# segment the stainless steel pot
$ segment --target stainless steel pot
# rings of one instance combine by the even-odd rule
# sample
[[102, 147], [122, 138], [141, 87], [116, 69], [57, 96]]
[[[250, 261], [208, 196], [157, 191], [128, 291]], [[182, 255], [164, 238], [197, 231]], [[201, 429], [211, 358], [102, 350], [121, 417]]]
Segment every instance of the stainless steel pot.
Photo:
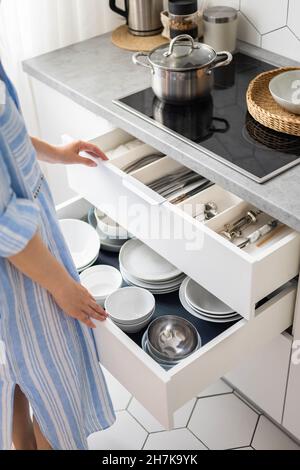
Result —
[[158, 34], [162, 31], [163, 27], [161, 21], [160, 15], [163, 10], [163, 0], [124, 0], [125, 10], [123, 10], [116, 5], [116, 0], [110, 0], [110, 8], [115, 12], [126, 18], [129, 30], [133, 35], [140, 36], [150, 36]]
[[[214, 51], [210, 46], [194, 41], [192, 37], [188, 35], [181, 35], [173, 39], [170, 44], [160, 46], [152, 51], [148, 54], [141, 52], [134, 54], [133, 61], [136, 65], [140, 65], [149, 68], [152, 73], [152, 87], [156, 96], [162, 101], [173, 104], [183, 104], [206, 97], [211, 91], [213, 87], [212, 69], [228, 65], [232, 62], [232, 57], [231, 53], [226, 51], [218, 52]], [[147, 58], [147, 61], [140, 61], [141, 57]]]

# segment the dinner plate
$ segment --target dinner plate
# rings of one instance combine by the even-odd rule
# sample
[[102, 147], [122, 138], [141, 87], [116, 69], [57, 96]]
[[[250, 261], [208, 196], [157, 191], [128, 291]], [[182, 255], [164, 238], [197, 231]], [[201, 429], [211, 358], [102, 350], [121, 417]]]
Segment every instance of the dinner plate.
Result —
[[173, 280], [167, 282], [155, 283], [148, 281], [144, 281], [132, 275], [125, 270], [121, 264], [120, 267], [122, 274], [126, 276], [131, 282], [135, 282], [139, 283], [141, 287], [149, 288], [147, 287], [153, 288], [157, 290], [164, 290], [178, 286], [180, 286], [184, 279], [185, 279], [185, 275], [181, 275], [176, 278]]
[[175, 267], [139, 240], [133, 239], [125, 243], [121, 249], [120, 254], [120, 265], [132, 276], [143, 281], [162, 281], [171, 280], [179, 276], [182, 273]]
[[240, 315], [236, 314], [236, 316], [227, 318], [222, 318], [216, 317], [214, 318], [206, 316], [208, 314], [202, 313], [200, 313], [194, 310], [187, 302], [185, 295], [187, 282], [188, 282], [189, 278], [186, 278], [186, 279], [182, 284], [179, 291], [179, 296], [182, 306], [192, 315], [200, 319], [208, 322], [217, 323], [232, 323], [237, 321], [241, 319], [242, 318]]
[[121, 268], [121, 271], [123, 278], [126, 283], [130, 285], [139, 287], [144, 288], [148, 290], [153, 294], [158, 295], [166, 294], [178, 291], [180, 287], [181, 283], [177, 284], [172, 287], [161, 289], [156, 289], [156, 288], [149, 285], [144, 284], [140, 283], [137, 281], [129, 279], [125, 273], [124, 273]]
[[70, 251], [77, 270], [82, 270], [93, 262], [98, 257], [101, 246], [99, 237], [95, 229], [87, 223], [76, 219], [64, 219], [60, 221], [60, 226], [64, 237]]
[[205, 312], [203, 312], [199, 309], [195, 309], [193, 305], [190, 304], [188, 299], [187, 299], [185, 295], [185, 299], [190, 308], [191, 308], [203, 316], [210, 318], [222, 318], [226, 319], [227, 318], [236, 317], [237, 313], [236, 312], [229, 314], [222, 315], [216, 314], [209, 314]]
[[83, 272], [87, 269], [91, 267], [95, 264], [99, 257], [99, 255], [97, 255], [93, 261], [87, 265], [77, 270], [79, 274]]
[[234, 310], [224, 303], [203, 287], [191, 279], [189, 278], [186, 283], [185, 297], [188, 301], [191, 307], [198, 311], [214, 315], [224, 315], [231, 314], [235, 313]]
[[100, 227], [98, 226], [96, 218], [94, 213], [95, 209], [91, 208], [88, 214], [88, 221], [91, 226], [96, 230], [100, 238], [101, 244], [101, 250], [107, 251], [110, 252], [119, 253], [121, 248], [128, 240], [128, 239], [115, 238], [109, 237], [101, 231]]

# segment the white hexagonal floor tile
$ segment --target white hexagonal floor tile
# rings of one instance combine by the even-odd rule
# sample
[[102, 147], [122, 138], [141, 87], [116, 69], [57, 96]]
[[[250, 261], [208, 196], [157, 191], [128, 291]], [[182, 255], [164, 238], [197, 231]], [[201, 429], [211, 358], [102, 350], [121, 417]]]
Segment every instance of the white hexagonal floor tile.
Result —
[[115, 411], [121, 411], [126, 409], [129, 403], [131, 398], [131, 394], [105, 369], [103, 367], [103, 370], [107, 383]]
[[300, 41], [300, 20], [299, 22], [300, 16], [300, 4], [299, 0], [289, 0], [289, 10], [288, 21], [288, 25], [298, 38]]
[[288, 2], [288, 0], [241, 0], [241, 6], [240, 8], [242, 12], [250, 21], [257, 29], [261, 34], [264, 34], [276, 29], [277, 29], [286, 25]]
[[110, 428], [104, 431], [91, 435], [88, 440], [90, 450], [141, 450], [144, 444], [148, 434], [127, 411], [122, 411], [117, 414], [117, 419], [115, 424]]
[[300, 450], [300, 447], [293, 441], [284, 433], [269, 420], [265, 416], [261, 416], [259, 420], [255, 434], [253, 439], [252, 446], [257, 450]]
[[250, 445], [254, 430], [259, 416], [238, 398], [233, 394], [228, 394], [199, 399], [193, 413], [188, 427], [208, 448], [213, 450], [230, 449], [241, 447], [245, 447]]
[[[133, 399], [129, 406], [128, 410], [136, 419], [147, 431], [151, 433], [155, 432], [164, 431], [163, 426], [135, 399]], [[175, 413], [174, 420], [174, 429], [182, 428], [186, 427], [190, 417], [196, 401], [196, 399], [189, 402]]]
[[151, 434], [149, 436], [144, 447], [144, 450], [207, 450], [205, 446], [190, 432], [186, 429], [180, 429], [167, 432], [162, 432]]
[[207, 397], [211, 396], [225, 394], [234, 392], [232, 391], [234, 390], [221, 379], [216, 382], [210, 386], [208, 388], [198, 395], [199, 398]]
[[300, 45], [299, 41], [293, 33], [286, 27], [279, 30], [267, 34], [262, 37], [262, 46], [263, 48], [281, 55], [292, 59], [296, 61], [300, 61]]

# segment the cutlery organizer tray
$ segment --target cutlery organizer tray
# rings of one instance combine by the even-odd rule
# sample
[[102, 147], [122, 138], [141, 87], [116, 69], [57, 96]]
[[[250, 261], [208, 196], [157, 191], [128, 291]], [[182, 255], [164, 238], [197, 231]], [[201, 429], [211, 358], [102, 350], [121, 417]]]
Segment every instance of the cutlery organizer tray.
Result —
[[[80, 167], [76, 166], [67, 168], [68, 172], [70, 187], [82, 197], [101, 210], [163, 257], [204, 287], [245, 318], [249, 320], [256, 316], [255, 304], [298, 275], [300, 268], [300, 238], [298, 234], [287, 227], [259, 248], [254, 245], [241, 250], [219, 233], [226, 223], [232, 222], [244, 214], [251, 206], [236, 196], [216, 185], [210, 187], [179, 204], [173, 204], [147, 186], [155, 180], [183, 168], [180, 163], [164, 155], [158, 160], [130, 174], [125, 173], [122, 169], [140, 158], [159, 152], [147, 145], [141, 145], [106, 163], [100, 163], [97, 168]], [[116, 129], [93, 140], [104, 152], [132, 141], [133, 137], [123, 131]], [[218, 214], [209, 221], [201, 222], [195, 219], [199, 207], [212, 201], [218, 205]], [[254, 225], [249, 229], [254, 231]]]

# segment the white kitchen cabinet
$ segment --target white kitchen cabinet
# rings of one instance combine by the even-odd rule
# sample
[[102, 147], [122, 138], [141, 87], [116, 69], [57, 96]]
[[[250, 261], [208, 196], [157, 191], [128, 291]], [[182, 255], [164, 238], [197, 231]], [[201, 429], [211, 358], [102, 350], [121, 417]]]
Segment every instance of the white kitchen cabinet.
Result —
[[293, 330], [294, 340], [292, 350], [290, 367], [286, 398], [283, 420], [283, 426], [300, 441], [300, 403], [299, 405], [300, 397], [300, 299], [299, 295], [300, 291], [300, 285], [298, 288], [298, 294], [295, 312], [295, 321]]
[[[82, 140], [87, 140], [96, 135], [111, 129], [112, 125], [102, 118], [92, 113], [57, 91], [37, 80], [31, 78], [32, 95], [38, 119], [39, 127], [39, 137], [52, 144], [57, 145], [61, 143], [61, 137], [62, 133], [66, 132]], [[50, 185], [53, 196], [56, 204], [60, 204], [72, 198], [76, 194], [69, 188], [65, 166], [42, 164], [43, 170]]]
[[[280, 335], [256, 353], [248, 360], [244, 361], [242, 365], [225, 376], [226, 380], [235, 388], [278, 423], [281, 424], [282, 420], [288, 376], [292, 343], [293, 339], [287, 333]], [[300, 389], [300, 374], [299, 376], [298, 392]], [[298, 419], [300, 422], [300, 415]]]
[[[147, 184], [157, 178], [181, 168], [180, 164], [167, 157], [153, 163], [131, 175], [122, 172], [123, 167], [141, 156], [135, 149], [107, 163], [100, 162], [97, 168], [79, 167], [74, 166], [68, 169], [69, 183], [72, 189], [92, 204], [105, 212], [122, 226], [219, 298], [247, 319], [252, 319], [256, 314], [256, 303], [299, 274], [300, 260], [300, 238], [298, 234], [287, 227], [261, 248], [250, 246], [243, 251], [219, 234], [225, 224], [243, 215], [251, 206], [233, 195], [217, 187], [212, 190], [219, 192], [219, 199], [223, 202], [222, 212], [216, 217], [205, 224], [196, 220], [193, 213], [205, 197], [207, 202], [211, 200], [211, 188], [203, 192], [180, 205], [173, 205], [158, 194], [148, 188]], [[122, 130], [113, 130], [94, 140], [105, 152], [134, 139]], [[153, 152], [150, 146], [143, 146], [144, 152]], [[154, 230], [159, 226], [165, 228], [158, 233]]]

